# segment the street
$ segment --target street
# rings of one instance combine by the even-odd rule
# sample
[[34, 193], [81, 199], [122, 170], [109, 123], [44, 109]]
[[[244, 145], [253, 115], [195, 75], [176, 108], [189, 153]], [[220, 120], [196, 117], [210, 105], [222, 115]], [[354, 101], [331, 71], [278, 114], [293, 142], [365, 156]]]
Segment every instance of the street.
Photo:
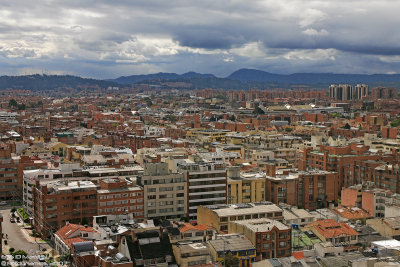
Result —
[[[15, 251], [20, 250], [20, 249], [25, 251], [29, 254], [27, 255], [36, 256], [44, 252], [39, 253], [39, 244], [29, 242], [25, 237], [17, 223], [10, 223], [10, 208], [5, 210], [0, 210], [3, 217], [2, 230], [3, 228], [3, 250], [5, 254], [9, 254], [8, 249], [4, 251], [5, 246], [4, 244], [4, 240], [7, 240], [9, 249], [11, 247], [15, 249]], [[47, 248], [45, 249], [50, 249], [50, 246], [47, 244], [40, 244], [40, 249]], [[5, 236], [8, 235], [8, 238]]]

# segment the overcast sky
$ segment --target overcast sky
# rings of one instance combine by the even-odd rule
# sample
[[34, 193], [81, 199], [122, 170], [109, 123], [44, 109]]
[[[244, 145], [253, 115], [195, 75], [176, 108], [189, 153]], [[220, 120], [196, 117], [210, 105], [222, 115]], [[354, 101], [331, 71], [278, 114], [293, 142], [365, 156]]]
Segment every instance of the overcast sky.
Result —
[[0, 0], [0, 75], [15, 75], [47, 72], [48, 73], [69, 74], [98, 78], [112, 78], [124, 75], [170, 72], [182, 73], [190, 71], [226, 76], [239, 68], [254, 68], [277, 73], [312, 72], [356, 73], [400, 73], [400, 0], [245, 0], [240, 1], [210, 0], [120, 0]]

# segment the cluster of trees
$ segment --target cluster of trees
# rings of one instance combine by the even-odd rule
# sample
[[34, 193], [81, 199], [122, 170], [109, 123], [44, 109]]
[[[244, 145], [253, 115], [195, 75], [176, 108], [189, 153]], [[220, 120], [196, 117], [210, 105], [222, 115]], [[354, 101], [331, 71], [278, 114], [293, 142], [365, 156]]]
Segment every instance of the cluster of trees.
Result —
[[[15, 99], [11, 99], [8, 104], [9, 108], [21, 110], [25, 110], [27, 108], [25, 103], [21, 103], [19, 104]], [[38, 102], [29, 104], [29, 108], [43, 107], [43, 103], [42, 101], [38, 101]]]

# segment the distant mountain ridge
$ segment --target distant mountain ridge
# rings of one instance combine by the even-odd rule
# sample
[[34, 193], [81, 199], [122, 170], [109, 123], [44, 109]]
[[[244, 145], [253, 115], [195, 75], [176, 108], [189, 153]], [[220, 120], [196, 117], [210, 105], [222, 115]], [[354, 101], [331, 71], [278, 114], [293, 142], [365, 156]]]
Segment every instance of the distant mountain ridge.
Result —
[[[259, 88], [261, 89], [279, 87], [289, 87], [297, 85], [302, 85], [322, 87], [326, 87], [334, 83], [351, 83], [349, 84], [364, 83], [369, 84], [372, 86], [391, 86], [400, 88], [400, 74], [346, 74], [324, 73], [305, 73], [283, 74], [277, 74], [255, 69], [239, 69], [228, 76], [219, 78], [212, 74], [202, 74], [193, 72], [189, 72], [181, 75], [174, 73], [161, 73], [142, 75], [123, 76], [116, 79], [108, 80], [121, 84], [150, 83], [165, 81], [176, 81], [192, 83], [193, 88], [206, 88], [205, 84], [210, 83], [209, 88], [225, 88], [224, 85], [228, 85], [235, 89], [240, 87], [247, 88]], [[221, 85], [223, 87], [217, 87]]]
[[316, 84], [339, 83], [365, 83], [388, 82], [400, 82], [400, 74], [373, 74], [369, 75], [365, 74], [346, 74], [324, 73], [297, 73], [285, 75], [286, 74], [276, 74], [254, 69], [241, 69], [234, 72], [225, 78], [247, 82], [274, 82], [278, 83], [301, 84]]
[[82, 88], [93, 87], [106, 88], [110, 86], [117, 86], [117, 84], [113, 82], [109, 81], [99, 80], [87, 78], [82, 78], [77, 76], [65, 75], [45, 75], [33, 74], [35, 75], [13, 76], [0, 76], [0, 89], [17, 89], [32, 90], [36, 91], [41, 90], [52, 90], [62, 88]]
[[216, 78], [214, 75], [210, 74], [202, 74], [194, 72], [188, 72], [180, 75], [175, 73], [164, 73], [161, 72], [153, 74], [141, 75], [122, 76], [118, 78], [114, 79], [110, 79], [107, 81], [112, 81], [121, 84], [132, 84], [144, 81], [155, 80], [174, 80], [181, 79], [202, 78]]
[[68, 75], [41, 75], [37, 74], [33, 75], [17, 76], [0, 76], [0, 90], [5, 89], [24, 89], [37, 91], [40, 90], [50, 90], [68, 88], [99, 88], [133, 86], [141, 84], [147, 84], [162, 89], [170, 89], [174, 88], [183, 89], [200, 89], [209, 88], [235, 90], [264, 89], [285, 88], [289, 89], [301, 87], [308, 87], [314, 89], [326, 89], [330, 84], [337, 83], [347, 83], [351, 84], [364, 83], [372, 87], [380, 86], [400, 88], [400, 74], [345, 74], [323, 73], [306, 73], [282, 74], [276, 74], [254, 69], [240, 69], [225, 77], [217, 77], [212, 74], [204, 74], [193, 72], [188, 72], [183, 74], [171, 73], [160, 73], [141, 75], [122, 76], [116, 79], [102, 80], [86, 78]]

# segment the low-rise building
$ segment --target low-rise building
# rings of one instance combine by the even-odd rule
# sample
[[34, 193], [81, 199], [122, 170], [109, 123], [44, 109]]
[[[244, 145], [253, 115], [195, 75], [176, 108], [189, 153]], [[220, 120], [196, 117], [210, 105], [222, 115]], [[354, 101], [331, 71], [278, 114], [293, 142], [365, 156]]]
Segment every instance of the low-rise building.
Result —
[[400, 216], [396, 216], [398, 217], [384, 218], [378, 218], [367, 220], [367, 225], [371, 226], [377, 232], [384, 237], [399, 240], [400, 242]]
[[235, 233], [244, 234], [252, 243], [256, 248], [257, 260], [272, 258], [286, 257], [291, 255], [291, 228], [278, 221], [262, 218], [264, 219], [257, 219], [238, 221], [230, 221], [228, 231], [230, 233]]
[[180, 267], [184, 267], [208, 264], [212, 263], [212, 259], [211, 257], [210, 250], [206, 243], [200, 242], [180, 242], [172, 244], [172, 248], [176, 262]]
[[74, 243], [75, 244], [85, 242], [92, 242], [100, 239], [100, 234], [96, 230], [91, 227], [75, 224], [68, 223], [61, 228], [54, 234], [55, 244], [55, 249], [59, 255], [68, 255], [72, 253]]
[[228, 254], [238, 259], [240, 267], [250, 267], [256, 258], [256, 249], [252, 243], [245, 236], [241, 234], [229, 234], [227, 235], [219, 235], [213, 240], [208, 241], [209, 246], [213, 261], [223, 262], [226, 258]]
[[331, 242], [335, 245], [338, 244], [342, 244], [346, 246], [354, 245], [358, 243], [358, 233], [346, 223], [339, 223], [332, 219], [324, 219], [322, 220], [318, 220], [307, 225], [302, 229], [306, 231], [311, 230], [316, 235], [324, 242]]
[[226, 205], [198, 206], [198, 223], [199, 223], [214, 227], [217, 231], [228, 232], [228, 225], [230, 221], [244, 220], [253, 219], [266, 218], [270, 219], [283, 221], [283, 212], [281, 208], [274, 204], [269, 202], [259, 202], [255, 203], [238, 204]]

